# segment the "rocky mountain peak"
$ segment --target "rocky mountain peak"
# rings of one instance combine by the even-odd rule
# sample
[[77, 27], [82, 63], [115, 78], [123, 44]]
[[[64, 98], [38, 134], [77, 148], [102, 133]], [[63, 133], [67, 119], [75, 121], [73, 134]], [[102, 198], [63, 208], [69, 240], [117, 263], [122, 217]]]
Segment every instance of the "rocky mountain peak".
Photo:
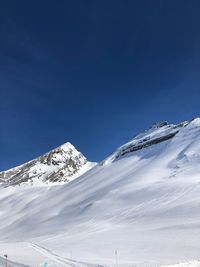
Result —
[[122, 157], [136, 151], [141, 150], [146, 148], [166, 141], [171, 139], [183, 128], [194, 121], [200, 124], [200, 119], [194, 119], [196, 120], [182, 122], [176, 125], [172, 124], [170, 124], [166, 121], [164, 121], [156, 123], [151, 127], [147, 130], [135, 136], [132, 140], [125, 144], [120, 147], [105, 160], [101, 163], [102, 165], [111, 163], [116, 160], [117, 160]]
[[166, 121], [160, 121], [162, 122], [157, 122], [153, 124], [151, 128], [156, 129], [169, 125], [170, 124]]
[[66, 182], [70, 181], [74, 179], [86, 171], [95, 164], [88, 162], [85, 156], [74, 147], [71, 143], [68, 142], [64, 144], [37, 158], [31, 161], [6, 171], [0, 172], [0, 182], [8, 185], [12, 185], [28, 183], [33, 184], [61, 182]]

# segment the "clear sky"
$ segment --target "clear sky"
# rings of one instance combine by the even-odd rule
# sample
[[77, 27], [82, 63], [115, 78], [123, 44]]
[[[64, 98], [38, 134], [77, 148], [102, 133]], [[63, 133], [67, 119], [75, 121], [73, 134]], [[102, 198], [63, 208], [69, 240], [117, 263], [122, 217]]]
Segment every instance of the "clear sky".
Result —
[[200, 116], [200, 0], [188, 0], [90, 0], [71, 1], [65, 0], [55, 1], [47, 0], [29, 0], [11, 1], [7, 0], [0, 3], [0, 150], [0, 170], [14, 166], [29, 160], [59, 145], [69, 141], [92, 161], [100, 161], [117, 147], [132, 138], [135, 134], [148, 128], [155, 122], [165, 120], [174, 123]]

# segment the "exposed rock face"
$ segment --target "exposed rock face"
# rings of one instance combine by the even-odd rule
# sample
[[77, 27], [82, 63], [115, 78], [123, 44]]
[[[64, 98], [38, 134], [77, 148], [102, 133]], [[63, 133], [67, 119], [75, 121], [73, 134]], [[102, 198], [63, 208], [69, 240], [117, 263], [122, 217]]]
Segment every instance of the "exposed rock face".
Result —
[[138, 135], [133, 139], [124, 145], [120, 147], [112, 154], [105, 160], [101, 163], [102, 165], [110, 163], [120, 158], [125, 155], [127, 155], [132, 152], [138, 151], [153, 145], [155, 145], [168, 140], [176, 136], [177, 133], [184, 127], [189, 124], [189, 121], [184, 122], [177, 125], [169, 124], [168, 122], [164, 121], [162, 122], [156, 123], [148, 130]]
[[6, 185], [15, 185], [25, 183], [38, 183], [61, 182], [65, 182], [70, 181], [86, 171], [94, 165], [94, 164], [88, 162], [86, 158], [83, 155], [83, 154], [77, 151], [74, 146], [69, 143], [67, 143], [55, 149], [38, 158], [26, 163], [19, 166], [6, 171], [0, 172], [0, 182]]

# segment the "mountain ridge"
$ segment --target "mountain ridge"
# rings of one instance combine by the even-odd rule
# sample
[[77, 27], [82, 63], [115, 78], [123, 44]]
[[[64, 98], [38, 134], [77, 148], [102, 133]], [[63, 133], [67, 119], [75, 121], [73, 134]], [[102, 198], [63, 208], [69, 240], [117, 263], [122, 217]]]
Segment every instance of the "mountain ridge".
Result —
[[[200, 213], [200, 117], [191, 121], [176, 125], [166, 124], [158, 126], [143, 132], [119, 148], [110, 156], [106, 160], [106, 164], [98, 164], [94, 167], [69, 183], [65, 183], [60, 186], [20, 186], [0, 187], [0, 201], [1, 205], [0, 220], [0, 234], [1, 238], [0, 249], [6, 248], [9, 255], [17, 255], [16, 261], [22, 262], [26, 256], [26, 264], [35, 266], [39, 263], [36, 257], [32, 257], [33, 249], [29, 243], [33, 243], [67, 259], [70, 254], [74, 260], [109, 266], [115, 264], [116, 250], [119, 264], [124, 267], [127, 262], [132, 266], [142, 267], [147, 266], [158, 266], [183, 262], [198, 260], [200, 243], [199, 235]], [[160, 138], [173, 133], [177, 133], [172, 137], [134, 151], [130, 151], [130, 147]], [[121, 155], [122, 148], [127, 149], [127, 154]]]
[[86, 158], [81, 152], [77, 151], [75, 147], [69, 142], [67, 142], [44, 154], [36, 158], [13, 168], [0, 172], [0, 182], [6, 185], [16, 185], [29, 182], [30, 184], [37, 183], [44, 183], [65, 182], [69, 181], [77, 177], [79, 172], [81, 174], [88, 170], [96, 164], [89, 162]]
[[[34, 159], [17, 166], [4, 171], [0, 171], [0, 182], [9, 185], [13, 185], [25, 183], [28, 181], [33, 185], [33, 182], [44, 183], [68, 182], [76, 178], [96, 165], [96, 163], [88, 162], [84, 155], [76, 150], [76, 148], [69, 142], [67, 142]], [[143, 149], [149, 146], [155, 145], [162, 142], [166, 141], [172, 138], [184, 127], [194, 120], [198, 120], [200, 118], [197, 118], [190, 121], [185, 121], [181, 123], [177, 124], [171, 124], [166, 121], [163, 121], [155, 123], [148, 129], [143, 132], [138, 134], [128, 142], [118, 148], [112, 153], [104, 160], [100, 162], [100, 165], [105, 165], [124, 156], [129, 153]], [[60, 165], [58, 164], [66, 161], [66, 165], [56, 168], [56, 165]], [[72, 158], [71, 160], [69, 155], [64, 155], [62, 159], [62, 153], [71, 154]], [[62, 170], [68, 166], [68, 172]], [[40, 164], [34, 169], [33, 167], [35, 164]], [[49, 170], [44, 169], [48, 166]], [[38, 181], [34, 179], [38, 177]], [[21, 171], [22, 168], [25, 171]], [[84, 166], [86, 168], [81, 168]], [[83, 169], [82, 171], [79, 169]], [[45, 175], [45, 171], [47, 172]]]

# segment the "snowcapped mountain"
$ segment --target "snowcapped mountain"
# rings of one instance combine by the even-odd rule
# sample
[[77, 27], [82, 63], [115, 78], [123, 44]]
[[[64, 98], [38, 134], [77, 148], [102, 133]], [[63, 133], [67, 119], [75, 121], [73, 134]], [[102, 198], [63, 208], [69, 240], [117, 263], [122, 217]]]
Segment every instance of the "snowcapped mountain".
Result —
[[181, 123], [177, 125], [169, 124], [168, 122], [164, 121], [165, 122], [156, 123], [148, 130], [136, 136], [135, 138], [119, 148], [110, 156], [104, 161], [103, 160], [102, 164], [106, 164], [111, 163], [115, 160], [116, 160], [122, 157], [122, 156], [130, 154], [132, 152], [138, 151], [151, 146], [164, 142], [173, 138], [181, 129], [189, 124], [189, 122], [188, 121]]
[[24, 164], [6, 171], [0, 172], [0, 182], [8, 185], [15, 185], [25, 183], [31, 184], [63, 182], [67, 182], [74, 179], [88, 170], [96, 164], [94, 163], [88, 162], [82, 153], [78, 152], [73, 145], [69, 143], [64, 144], [40, 157]]
[[0, 201], [1, 205], [0, 214], [0, 251], [6, 251], [16, 261], [35, 266], [47, 259], [54, 262], [53, 266], [80, 266], [78, 262], [88, 262], [105, 266], [116, 264], [123, 266], [159, 266], [187, 262], [183, 264], [174, 266], [199, 266], [200, 228], [200, 118], [176, 125], [170, 124], [165, 122], [157, 124], [143, 133], [138, 135], [129, 142], [119, 148], [102, 162], [71, 182], [52, 187], [40, 186], [0, 187]]

